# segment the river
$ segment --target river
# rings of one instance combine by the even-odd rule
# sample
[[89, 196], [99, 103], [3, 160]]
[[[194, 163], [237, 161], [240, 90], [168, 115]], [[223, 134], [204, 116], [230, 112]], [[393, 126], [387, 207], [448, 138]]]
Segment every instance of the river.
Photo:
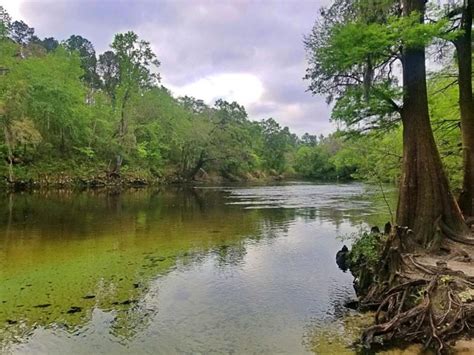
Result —
[[0, 349], [1, 353], [70, 354], [105, 354], [246, 353], [325, 353], [320, 337], [331, 328], [344, 338], [344, 302], [354, 297], [351, 274], [340, 271], [335, 263], [335, 254], [343, 244], [342, 238], [374, 224], [381, 225], [389, 219], [386, 203], [376, 187], [359, 184], [322, 184], [290, 182], [272, 186], [191, 187], [131, 190], [125, 192], [97, 191], [82, 192], [56, 191], [15, 194], [2, 197], [0, 212]]

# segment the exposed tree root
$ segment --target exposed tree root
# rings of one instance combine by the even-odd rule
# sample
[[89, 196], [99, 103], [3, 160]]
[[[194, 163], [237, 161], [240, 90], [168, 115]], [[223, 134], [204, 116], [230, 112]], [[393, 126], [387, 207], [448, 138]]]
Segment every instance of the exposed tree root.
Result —
[[[473, 251], [461, 249], [459, 242], [450, 242], [443, 246], [444, 254], [429, 254], [419, 248], [418, 254], [404, 252], [408, 250], [414, 250], [412, 245], [409, 249], [406, 244], [411, 238], [406, 237], [411, 233], [408, 229], [396, 228], [388, 237], [381, 252], [381, 261], [376, 270], [366, 270], [373, 281], [369, 287], [361, 292], [361, 307], [376, 308], [374, 325], [364, 331], [361, 340], [365, 347], [396, 340], [423, 343], [426, 348], [434, 348], [439, 354], [447, 352], [452, 341], [470, 332], [474, 325], [474, 275], [448, 267], [453, 255], [459, 254], [462, 261], [469, 262]], [[461, 263], [456, 264], [466, 265], [474, 269], [471, 263]], [[359, 279], [363, 271], [356, 268]]]
[[365, 346], [369, 346], [375, 342], [374, 337], [380, 336], [387, 340], [400, 339], [407, 341], [423, 342], [425, 347], [433, 347], [440, 353], [449, 348], [447, 343], [466, 329], [470, 329], [470, 323], [474, 321], [474, 306], [470, 303], [473, 289], [460, 278], [439, 274], [432, 277], [430, 281], [423, 279], [409, 281], [391, 289], [384, 294], [384, 298], [381, 302], [375, 316], [375, 324], [364, 331], [362, 341]]
[[471, 235], [465, 235], [458, 233], [450, 228], [444, 223], [440, 223], [440, 226], [441, 230], [445, 236], [454, 241], [458, 243], [472, 245], [474, 245], [474, 237], [473, 239]]

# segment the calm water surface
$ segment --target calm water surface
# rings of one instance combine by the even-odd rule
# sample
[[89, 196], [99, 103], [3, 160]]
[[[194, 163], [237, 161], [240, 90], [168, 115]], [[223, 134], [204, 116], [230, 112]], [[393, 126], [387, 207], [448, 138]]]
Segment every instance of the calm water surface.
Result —
[[148, 189], [121, 193], [93, 192], [54, 192], [3, 196], [0, 211], [0, 352], [5, 353], [72, 354], [125, 353], [142, 354], [207, 353], [325, 353], [313, 340], [319, 330], [344, 324], [340, 319], [347, 311], [342, 304], [353, 296], [351, 276], [337, 269], [334, 256], [343, 243], [338, 236], [350, 234], [369, 224], [381, 224], [388, 219], [387, 207], [375, 188], [357, 184], [336, 185], [300, 183], [289, 183], [277, 186]]

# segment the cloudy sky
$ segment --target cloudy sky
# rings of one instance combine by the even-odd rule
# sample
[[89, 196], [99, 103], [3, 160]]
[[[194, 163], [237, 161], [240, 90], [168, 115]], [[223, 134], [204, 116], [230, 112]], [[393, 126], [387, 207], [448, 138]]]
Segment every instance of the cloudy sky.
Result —
[[164, 85], [178, 95], [188, 94], [212, 104], [219, 97], [244, 103], [251, 119], [259, 119], [272, 117], [298, 134], [306, 132], [317, 134], [329, 132], [335, 128], [329, 121], [330, 110], [322, 97], [315, 97], [306, 91], [307, 84], [303, 79], [306, 66], [303, 36], [309, 33], [318, 13], [319, 7], [327, 4], [329, 0], [169, 0], [0, 0], [13, 18], [23, 20], [36, 30], [38, 37], [51, 36], [61, 40], [72, 34], [78, 34], [90, 39], [99, 54], [107, 49], [115, 33], [133, 29], [142, 38], [150, 42], [162, 64], [160, 70]]

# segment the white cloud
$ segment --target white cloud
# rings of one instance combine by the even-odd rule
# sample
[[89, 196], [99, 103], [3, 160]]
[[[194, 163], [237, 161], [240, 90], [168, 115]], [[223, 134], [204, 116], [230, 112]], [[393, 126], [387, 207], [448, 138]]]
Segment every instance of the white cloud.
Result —
[[21, 20], [25, 21], [25, 17], [23, 16], [22, 15], [20, 9], [22, 2], [21, 0], [0, 0], [0, 6], [3, 6], [7, 11], [13, 20]]
[[236, 101], [245, 106], [256, 102], [261, 98], [264, 91], [263, 85], [259, 78], [252, 74], [240, 73], [225, 73], [221, 74], [215, 74], [207, 76], [196, 81], [182, 86], [165, 85], [177, 96], [183, 96], [188, 95], [204, 101], [209, 104], [213, 104], [217, 98], [221, 98], [230, 101]]

